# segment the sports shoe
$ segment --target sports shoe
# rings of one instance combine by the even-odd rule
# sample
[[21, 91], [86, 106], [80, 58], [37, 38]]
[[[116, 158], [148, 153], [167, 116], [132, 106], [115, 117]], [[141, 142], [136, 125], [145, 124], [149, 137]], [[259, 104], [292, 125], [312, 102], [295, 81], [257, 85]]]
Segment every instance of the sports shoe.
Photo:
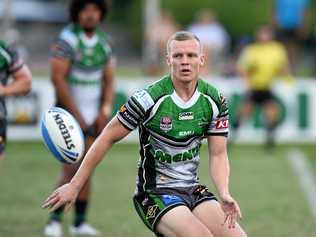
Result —
[[44, 229], [44, 236], [49, 237], [61, 237], [62, 235], [62, 226], [60, 222], [54, 221], [52, 221], [46, 225]]
[[76, 227], [75, 226], [71, 226], [69, 229], [69, 233], [73, 236], [100, 236], [100, 232], [94, 228], [90, 225], [86, 223], [83, 223]]

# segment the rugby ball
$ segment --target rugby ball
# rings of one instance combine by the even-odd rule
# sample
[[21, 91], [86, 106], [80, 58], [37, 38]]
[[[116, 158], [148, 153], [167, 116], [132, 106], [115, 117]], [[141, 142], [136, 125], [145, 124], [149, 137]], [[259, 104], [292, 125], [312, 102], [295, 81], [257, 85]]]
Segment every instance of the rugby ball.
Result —
[[41, 122], [41, 131], [44, 142], [49, 151], [53, 154], [55, 158], [61, 162], [68, 164], [72, 164], [78, 162], [82, 157], [84, 153], [85, 145], [83, 133], [78, 123], [74, 117], [70, 113], [63, 109], [58, 107], [52, 107], [44, 113]]

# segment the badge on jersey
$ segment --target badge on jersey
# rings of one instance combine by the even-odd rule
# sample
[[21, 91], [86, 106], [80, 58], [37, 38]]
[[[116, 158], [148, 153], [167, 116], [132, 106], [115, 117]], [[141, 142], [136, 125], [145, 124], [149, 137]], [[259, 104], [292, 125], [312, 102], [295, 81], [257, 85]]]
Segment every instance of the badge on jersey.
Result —
[[172, 118], [168, 117], [162, 117], [160, 121], [160, 129], [165, 132], [167, 132], [171, 130], [172, 128]]

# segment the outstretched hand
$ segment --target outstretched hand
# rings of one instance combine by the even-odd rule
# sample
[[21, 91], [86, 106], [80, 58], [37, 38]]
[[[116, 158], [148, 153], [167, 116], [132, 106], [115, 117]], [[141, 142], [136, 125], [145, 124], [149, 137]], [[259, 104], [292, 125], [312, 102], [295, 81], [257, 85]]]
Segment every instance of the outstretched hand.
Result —
[[79, 191], [75, 186], [70, 183], [69, 183], [60, 187], [53, 192], [45, 201], [42, 206], [42, 208], [47, 209], [51, 212], [54, 211], [60, 207], [64, 206], [64, 212], [68, 212], [71, 207], [75, 201], [79, 192]]
[[228, 228], [235, 228], [237, 220], [242, 218], [242, 215], [238, 204], [229, 194], [225, 194], [220, 197], [221, 201], [221, 206], [225, 214], [225, 218], [223, 224], [224, 226], [227, 222], [228, 225]]

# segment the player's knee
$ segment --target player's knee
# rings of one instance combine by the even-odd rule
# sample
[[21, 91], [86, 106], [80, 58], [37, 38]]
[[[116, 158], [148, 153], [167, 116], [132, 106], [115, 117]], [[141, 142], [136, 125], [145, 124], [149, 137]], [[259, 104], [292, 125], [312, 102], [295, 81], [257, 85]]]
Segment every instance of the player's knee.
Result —
[[213, 237], [215, 236], [211, 233], [209, 229], [204, 226], [198, 225], [191, 225], [190, 227], [186, 228], [180, 236], [183, 237], [197, 237], [195, 236], [204, 237]]

